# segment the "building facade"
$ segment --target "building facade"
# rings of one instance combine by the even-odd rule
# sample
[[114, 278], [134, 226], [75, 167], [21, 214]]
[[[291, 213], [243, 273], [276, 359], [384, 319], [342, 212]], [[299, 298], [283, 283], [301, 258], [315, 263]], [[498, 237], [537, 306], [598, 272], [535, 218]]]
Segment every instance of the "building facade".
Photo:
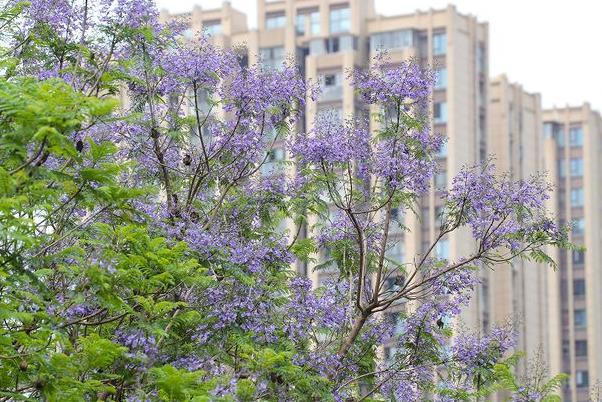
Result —
[[602, 279], [600, 267], [601, 256], [601, 219], [600, 200], [602, 165], [602, 119], [599, 113], [592, 110], [588, 103], [578, 107], [568, 107], [545, 110], [543, 114], [544, 134], [555, 146], [546, 150], [549, 165], [556, 164], [555, 172], [552, 176], [557, 192], [555, 199], [560, 223], [572, 223], [571, 242], [585, 247], [585, 251], [577, 250], [560, 252], [560, 268], [555, 286], [549, 291], [557, 293], [550, 304], [555, 303], [560, 316], [560, 330], [558, 354], [551, 361], [552, 365], [572, 376], [564, 391], [565, 400], [589, 401], [590, 389], [602, 375], [602, 318], [600, 314]]
[[[558, 310], [551, 302], [552, 298], [557, 297], [557, 293], [548, 291], [558, 285], [558, 274], [547, 265], [525, 260], [516, 260], [506, 266], [497, 266], [489, 273], [491, 286], [490, 299], [490, 311], [494, 323], [509, 319], [516, 324], [518, 331], [518, 341], [516, 349], [526, 353], [526, 358], [521, 361], [519, 368], [520, 375], [526, 373], [528, 360], [541, 352], [545, 360], [549, 363], [552, 355], [556, 356], [560, 346], [558, 342], [560, 329]], [[525, 180], [548, 170], [547, 181], [552, 175], [546, 164], [546, 149], [555, 147], [553, 141], [543, 137], [541, 95], [526, 92], [521, 85], [511, 82], [503, 75], [490, 80], [489, 101], [488, 145], [494, 156], [494, 162], [499, 170], [509, 175], [512, 180]], [[557, 213], [556, 204], [550, 199], [547, 206], [552, 213]], [[557, 250], [551, 248], [552, 257], [559, 258]], [[556, 364], [556, 374], [562, 369]]]

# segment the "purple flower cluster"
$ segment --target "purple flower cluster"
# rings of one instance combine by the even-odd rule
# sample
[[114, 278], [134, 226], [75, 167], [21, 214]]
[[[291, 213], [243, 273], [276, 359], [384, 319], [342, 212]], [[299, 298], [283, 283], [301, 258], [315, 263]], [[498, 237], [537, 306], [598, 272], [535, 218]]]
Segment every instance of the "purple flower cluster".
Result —
[[563, 233], [545, 213], [545, 202], [549, 196], [549, 186], [539, 176], [527, 181], [512, 181], [506, 176], [496, 176], [495, 167], [491, 164], [463, 169], [453, 180], [451, 188], [446, 194], [445, 198], [453, 215], [461, 213], [461, 217], [455, 218], [470, 226], [474, 237], [480, 241], [484, 249], [493, 249], [499, 247], [507, 247], [513, 251], [519, 251], [531, 236], [538, 234], [543, 236], [547, 239], [559, 239], [563, 238]]
[[235, 72], [220, 90], [221, 97], [226, 100], [225, 110], [234, 112], [238, 115], [256, 118], [266, 116], [270, 118], [269, 122], [273, 125], [283, 122], [285, 117], [294, 117], [303, 110], [307, 98], [315, 99], [317, 95], [317, 87], [301, 78], [297, 68], [293, 66], [285, 65], [279, 70], [264, 70], [258, 64], [243, 70], [236, 70]]
[[431, 135], [428, 130], [412, 130], [405, 135], [384, 140], [379, 143], [375, 153], [373, 170], [375, 177], [380, 178], [385, 186], [390, 189], [407, 191], [422, 194], [430, 188], [430, 181], [437, 169], [437, 164], [433, 156], [442, 144], [443, 137], [436, 135]]
[[451, 350], [454, 361], [458, 362], [461, 366], [464, 373], [470, 375], [476, 370], [487, 367], [491, 368], [496, 364], [503, 355], [515, 345], [516, 341], [516, 334], [514, 329], [510, 326], [504, 326], [502, 327], [494, 327], [487, 335], [481, 335], [477, 333], [461, 333], [455, 337]]
[[158, 351], [157, 343], [155, 337], [147, 334], [144, 330], [138, 329], [128, 329], [126, 330], [120, 330], [115, 333], [115, 341], [120, 344], [128, 348], [129, 350], [128, 356], [137, 360], [151, 360], [157, 357]]
[[370, 142], [370, 133], [366, 122], [349, 119], [341, 123], [332, 113], [319, 113], [314, 122], [313, 128], [307, 133], [299, 133], [291, 143], [290, 149], [293, 155], [299, 157], [302, 163], [322, 164], [320, 163], [332, 164], [356, 162], [362, 165], [372, 160], [372, 152]]
[[179, 47], [164, 55], [161, 65], [165, 72], [161, 84], [163, 92], [169, 94], [196, 90], [215, 91], [223, 79], [240, 73], [240, 68], [234, 53], [217, 48], [210, 44], [204, 36], [194, 43]]
[[426, 104], [434, 81], [434, 73], [413, 61], [406, 61], [394, 64], [386, 52], [381, 52], [373, 58], [370, 70], [355, 70], [350, 73], [351, 82], [360, 93], [362, 100], [369, 104], [375, 104], [399, 106], [405, 111], [409, 111], [410, 106], [416, 104]]

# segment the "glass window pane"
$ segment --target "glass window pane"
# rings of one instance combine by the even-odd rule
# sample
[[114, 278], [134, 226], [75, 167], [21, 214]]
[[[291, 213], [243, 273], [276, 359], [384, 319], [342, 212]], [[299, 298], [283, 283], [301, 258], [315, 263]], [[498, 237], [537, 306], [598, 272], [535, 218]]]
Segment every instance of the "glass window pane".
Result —
[[570, 172], [572, 177], [578, 177], [582, 176], [584, 172], [583, 159], [581, 158], [571, 158], [570, 163]]
[[574, 147], [578, 147], [583, 146], [583, 131], [582, 127], [578, 126], [574, 126], [576, 127], [571, 127], [569, 130], [569, 138], [570, 146]]
[[587, 341], [585, 340], [576, 340], [575, 343], [575, 355], [579, 357], [582, 357], [587, 356]]
[[575, 279], [573, 282], [573, 294], [576, 296], [584, 296], [586, 292], [585, 281], [584, 279]]
[[575, 327], [579, 328], [583, 328], [587, 326], [587, 319], [586, 310], [582, 309], [580, 309], [574, 311], [574, 321]]
[[305, 33], [305, 27], [306, 15], [304, 14], [299, 14], [296, 16], [295, 23], [295, 28], [297, 35], [304, 35]]
[[447, 121], [447, 103], [445, 102], [436, 102], [434, 105], [434, 111], [433, 116], [434, 122], [435, 124], [439, 124], [446, 123]]
[[311, 34], [314, 35], [319, 35], [320, 33], [320, 15], [318, 11], [314, 12], [312, 12], [310, 17], [311, 21]]
[[331, 9], [330, 14], [330, 33], [332, 34], [344, 32], [349, 32], [351, 27], [350, 20], [350, 10], [348, 6], [344, 8], [339, 8]]
[[589, 385], [589, 374], [587, 370], [579, 370], [577, 371], [576, 372], [576, 383], [577, 387], [582, 388], [588, 387]]
[[576, 207], [582, 207], [584, 202], [584, 193], [583, 188], [573, 188], [575, 189], [571, 189], [571, 206]]
[[445, 68], [435, 69], [435, 83], [434, 88], [437, 89], [445, 89], [447, 86], [447, 69]]
[[280, 13], [278, 14], [270, 14], [266, 16], [266, 20], [265, 24], [266, 29], [272, 29], [281, 28], [285, 26], [286, 22], [286, 18], [284, 14]]
[[435, 247], [435, 256], [437, 259], [441, 259], [448, 260], [450, 255], [449, 244], [449, 240], [445, 239], [438, 241]]
[[584, 262], [585, 255], [584, 251], [580, 250], [574, 250], [572, 253], [572, 260], [573, 264], [583, 264]]
[[447, 50], [447, 38], [446, 33], [437, 33], [433, 34], [433, 55], [436, 56], [445, 55]]
[[285, 58], [285, 54], [284, 47], [280, 46], [278, 47], [260, 48], [259, 53], [261, 64], [264, 69], [273, 70], [277, 70], [281, 68], [284, 62]]
[[209, 36], [213, 36], [220, 35], [222, 32], [222, 25], [220, 21], [208, 21], [203, 23], [203, 29], [205, 33]]
[[403, 263], [404, 259], [404, 246], [403, 242], [397, 242], [386, 251], [386, 257], [394, 262], [399, 264]]

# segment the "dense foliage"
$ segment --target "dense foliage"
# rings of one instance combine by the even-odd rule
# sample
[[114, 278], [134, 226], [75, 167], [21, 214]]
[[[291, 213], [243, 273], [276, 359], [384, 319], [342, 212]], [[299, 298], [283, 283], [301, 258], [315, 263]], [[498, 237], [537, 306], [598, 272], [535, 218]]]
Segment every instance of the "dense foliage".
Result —
[[[559, 379], [540, 387], [519, 384], [511, 372], [512, 327], [493, 328], [487, 335], [464, 331], [450, 345], [451, 321], [467, 303], [478, 280], [477, 269], [521, 257], [552, 263], [544, 252], [549, 245], [566, 246], [566, 229], [557, 227], [543, 207], [549, 190], [541, 178], [516, 183], [497, 173], [490, 162], [462, 170], [446, 193], [438, 237], [423, 253], [398, 262], [389, 253], [399, 240], [389, 235], [394, 227], [406, 231], [398, 216], [411, 214], [438, 169], [435, 155], [445, 139], [428, 131], [429, 124], [422, 112], [428, 108], [433, 73], [411, 62], [393, 66], [383, 54], [374, 59], [372, 70], [348, 72], [364, 102], [380, 112], [371, 118], [359, 116], [342, 121], [331, 115], [320, 115], [306, 134], [296, 130], [307, 100], [316, 98], [319, 88], [301, 79], [293, 62], [274, 70], [244, 65], [239, 49], [218, 49], [202, 36], [184, 44], [179, 24], [162, 24], [151, 0], [33, 0], [29, 2], [5, 0], [0, 11], [0, 378], [0, 400], [111, 401], [308, 400], [474, 400], [504, 387], [522, 402], [553, 394]], [[437, 245], [457, 229], [473, 232], [474, 252], [447, 260], [436, 254]], [[290, 268], [297, 264], [315, 264], [331, 278], [317, 287]], [[286, 147], [290, 162], [271, 160], [275, 147]], [[395, 352], [383, 359], [379, 345], [393, 344]]]

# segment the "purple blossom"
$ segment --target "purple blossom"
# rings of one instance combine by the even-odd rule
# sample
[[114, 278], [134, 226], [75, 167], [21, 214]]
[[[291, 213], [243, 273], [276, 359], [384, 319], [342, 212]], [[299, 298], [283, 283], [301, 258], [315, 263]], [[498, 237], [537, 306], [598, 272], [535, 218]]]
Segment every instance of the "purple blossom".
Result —
[[409, 111], [409, 108], [416, 104], [425, 104], [429, 97], [434, 80], [434, 75], [432, 71], [424, 68], [414, 61], [407, 61], [395, 64], [390, 59], [386, 52], [381, 52], [372, 59], [370, 70], [354, 70], [348, 75], [352, 83], [359, 91], [364, 102], [371, 104], [399, 105], [402, 111]]

